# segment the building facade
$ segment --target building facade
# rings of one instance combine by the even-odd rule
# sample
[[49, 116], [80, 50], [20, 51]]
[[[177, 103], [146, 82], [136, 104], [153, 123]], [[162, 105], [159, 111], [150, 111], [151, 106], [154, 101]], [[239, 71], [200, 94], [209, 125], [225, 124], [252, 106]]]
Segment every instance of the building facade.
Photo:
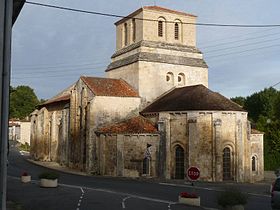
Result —
[[31, 154], [34, 159], [49, 161], [55, 161], [67, 166], [93, 174], [136, 177], [141, 176], [149, 176], [180, 179], [185, 178], [187, 168], [194, 165], [201, 170], [201, 180], [208, 181], [220, 181], [231, 180], [239, 182], [251, 182], [263, 180], [263, 134], [251, 129], [250, 123], [247, 118], [247, 112], [238, 105], [221, 95], [208, 89], [208, 67], [203, 58], [203, 54], [196, 47], [196, 16], [156, 6], [148, 6], [139, 9], [116, 23], [116, 52], [111, 56], [111, 61], [106, 70], [106, 78], [87, 77], [83, 76], [74, 84], [40, 106], [31, 115], [32, 130], [31, 135]]

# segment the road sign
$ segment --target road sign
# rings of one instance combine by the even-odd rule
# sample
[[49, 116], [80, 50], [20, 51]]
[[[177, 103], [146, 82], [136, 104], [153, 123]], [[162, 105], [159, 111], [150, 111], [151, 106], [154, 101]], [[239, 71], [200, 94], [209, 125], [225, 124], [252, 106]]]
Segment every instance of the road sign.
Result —
[[192, 166], [188, 168], [187, 170], [187, 174], [188, 180], [189, 178], [192, 182], [193, 181], [197, 180], [200, 176], [200, 171], [197, 167], [193, 166]]

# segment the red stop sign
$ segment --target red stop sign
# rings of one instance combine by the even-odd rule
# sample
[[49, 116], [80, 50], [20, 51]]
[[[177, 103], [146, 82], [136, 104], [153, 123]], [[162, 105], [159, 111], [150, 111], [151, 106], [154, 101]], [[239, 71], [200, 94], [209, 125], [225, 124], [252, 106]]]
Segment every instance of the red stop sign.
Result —
[[198, 168], [194, 166], [192, 166], [188, 168], [187, 172], [187, 176], [190, 180], [194, 181], [198, 179], [200, 176], [200, 172]]

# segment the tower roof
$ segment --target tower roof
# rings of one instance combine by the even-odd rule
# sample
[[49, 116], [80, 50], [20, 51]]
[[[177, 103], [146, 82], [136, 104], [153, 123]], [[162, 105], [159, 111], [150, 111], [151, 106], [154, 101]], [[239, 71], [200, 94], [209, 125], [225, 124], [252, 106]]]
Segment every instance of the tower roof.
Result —
[[115, 21], [115, 25], [121, 24], [122, 23], [128, 19], [133, 17], [135, 16], [144, 10], [150, 10], [164, 12], [171, 13], [179, 15], [194, 17], [198, 17], [192, 14], [187, 13], [179, 11], [173, 10], [167, 8], [156, 6], [145, 6], [141, 8], [140, 8], [137, 10], [128, 15], [120, 20], [116, 22]]

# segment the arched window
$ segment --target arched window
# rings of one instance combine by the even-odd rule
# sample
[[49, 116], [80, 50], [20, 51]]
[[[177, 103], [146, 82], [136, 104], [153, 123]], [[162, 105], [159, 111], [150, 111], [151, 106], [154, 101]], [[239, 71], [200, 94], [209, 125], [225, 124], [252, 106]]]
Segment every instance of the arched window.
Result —
[[132, 33], [132, 39], [134, 43], [136, 39], [136, 22], [134, 18], [132, 20], [132, 31], [133, 35]]
[[168, 72], [166, 75], [166, 80], [167, 82], [172, 84], [173, 86], [174, 82], [174, 74], [172, 72]]
[[231, 152], [229, 147], [225, 147], [227, 148], [224, 148], [223, 153], [223, 180], [231, 180]]
[[127, 46], [128, 44], [128, 36], [127, 23], [125, 23], [124, 26], [124, 45]]
[[184, 159], [185, 159], [184, 150], [180, 145], [177, 145], [175, 149], [175, 178], [178, 179], [183, 179], [184, 177], [185, 170]]
[[178, 76], [178, 85], [185, 85], [185, 77], [184, 73], [179, 73]]
[[254, 155], [252, 158], [252, 170], [254, 173], [257, 169], [256, 164], [256, 158]]
[[177, 23], [175, 23], [174, 28], [174, 36], [175, 40], [178, 40], [179, 38], [179, 24]]
[[158, 35], [159, 37], [163, 37], [163, 22], [164, 21], [160, 20], [158, 22]]

